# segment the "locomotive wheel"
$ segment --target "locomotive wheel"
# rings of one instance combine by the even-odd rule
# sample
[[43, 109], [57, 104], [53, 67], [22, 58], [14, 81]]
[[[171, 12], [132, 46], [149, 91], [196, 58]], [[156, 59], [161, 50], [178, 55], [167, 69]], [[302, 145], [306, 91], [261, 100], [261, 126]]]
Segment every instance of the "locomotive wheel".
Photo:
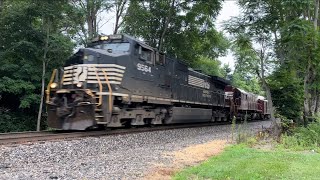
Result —
[[112, 115], [110, 123], [106, 126], [111, 127], [122, 127], [122, 124], [120, 122], [119, 115]]
[[211, 118], [211, 122], [215, 122], [215, 117], [213, 115]]
[[153, 125], [158, 124], [162, 124], [162, 120], [160, 115], [156, 115], [154, 119], [151, 120], [151, 124], [155, 124]]
[[145, 123], [144, 123], [142, 115], [137, 115], [136, 118], [132, 119], [131, 124], [131, 125], [135, 126], [140, 125], [145, 125]]

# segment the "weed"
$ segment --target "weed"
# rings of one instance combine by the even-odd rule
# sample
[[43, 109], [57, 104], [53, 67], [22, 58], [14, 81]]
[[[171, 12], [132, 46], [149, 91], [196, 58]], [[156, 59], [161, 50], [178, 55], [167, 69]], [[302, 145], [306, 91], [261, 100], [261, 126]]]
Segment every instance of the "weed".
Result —
[[320, 124], [319, 120], [314, 122], [310, 123], [305, 127], [299, 127], [294, 130], [291, 135], [286, 134], [282, 135], [281, 140], [281, 144], [278, 146], [280, 147], [288, 149], [299, 150], [314, 150], [319, 151], [320, 149]]
[[230, 140], [234, 141], [234, 136], [236, 125], [236, 117], [234, 116], [233, 115], [231, 127], [231, 131], [232, 139]]

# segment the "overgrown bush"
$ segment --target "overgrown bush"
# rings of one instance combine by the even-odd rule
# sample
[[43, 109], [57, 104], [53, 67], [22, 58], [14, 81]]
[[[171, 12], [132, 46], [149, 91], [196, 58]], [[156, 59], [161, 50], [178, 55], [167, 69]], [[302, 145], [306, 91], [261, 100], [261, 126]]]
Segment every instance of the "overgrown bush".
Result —
[[248, 131], [248, 126], [247, 119], [248, 119], [247, 115], [245, 115], [244, 120], [240, 125], [239, 123], [237, 127], [236, 124], [236, 118], [234, 117], [232, 121], [231, 129], [232, 133], [232, 141], [234, 141], [238, 144], [242, 144], [242, 143], [246, 144], [248, 141], [252, 141], [252, 139], [251, 139], [253, 135]]
[[[0, 111], [0, 133], [13, 132], [31, 131], [35, 131], [36, 129], [37, 117], [29, 115], [23, 115], [19, 113], [15, 113], [9, 112]], [[41, 129], [46, 129], [46, 119], [44, 116], [41, 121]]]
[[320, 121], [318, 120], [316, 121], [308, 124], [307, 127], [299, 127], [295, 129], [292, 133], [292, 135], [284, 134], [281, 139], [281, 143], [280, 147], [283, 147], [288, 149], [301, 150], [315, 150], [319, 152], [320, 152]]
[[296, 75], [295, 64], [287, 64], [282, 66], [273, 73], [269, 78], [269, 83], [272, 95], [274, 105], [279, 113], [284, 116], [295, 121], [295, 122], [300, 123], [300, 118], [302, 115], [303, 99], [304, 101], [303, 92], [303, 87], [301, 83], [301, 79]]
[[277, 118], [281, 119], [280, 124], [281, 122], [280, 126], [281, 124], [281, 132], [284, 132], [290, 135], [291, 134], [292, 134], [295, 127], [295, 124], [293, 120], [289, 119], [286, 117], [278, 113], [276, 113], [275, 116], [275, 118]]

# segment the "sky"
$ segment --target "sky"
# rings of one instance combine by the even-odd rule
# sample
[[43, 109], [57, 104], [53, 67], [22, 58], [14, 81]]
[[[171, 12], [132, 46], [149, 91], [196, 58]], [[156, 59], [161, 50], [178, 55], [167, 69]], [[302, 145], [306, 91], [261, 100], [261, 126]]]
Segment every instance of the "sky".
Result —
[[[235, 0], [225, 0], [223, 7], [218, 17], [217, 16], [216, 26], [219, 31], [222, 31], [223, 22], [226, 21], [227, 21], [232, 17], [237, 16], [240, 14], [240, 10], [237, 4], [237, 1]], [[230, 52], [224, 57], [219, 57], [219, 59], [222, 63], [223, 64], [229, 64], [232, 70], [234, 70], [234, 57], [233, 57], [231, 52]], [[227, 34], [224, 35], [228, 36]]]
[[[222, 26], [224, 21], [228, 21], [231, 17], [240, 15], [240, 10], [238, 6], [237, 5], [237, 0], [226, 0], [223, 2], [223, 6], [218, 17], [217, 18], [216, 23], [215, 23], [218, 30], [220, 31], [222, 30]], [[112, 34], [113, 32], [115, 21], [114, 13], [107, 13], [102, 15], [101, 19], [102, 18], [103, 20], [99, 29], [99, 32], [108, 35], [108, 34]], [[231, 53], [229, 52], [227, 56], [223, 57], [219, 57], [219, 59], [222, 63], [223, 64], [229, 64], [232, 70], [233, 69], [234, 69], [234, 59]]]

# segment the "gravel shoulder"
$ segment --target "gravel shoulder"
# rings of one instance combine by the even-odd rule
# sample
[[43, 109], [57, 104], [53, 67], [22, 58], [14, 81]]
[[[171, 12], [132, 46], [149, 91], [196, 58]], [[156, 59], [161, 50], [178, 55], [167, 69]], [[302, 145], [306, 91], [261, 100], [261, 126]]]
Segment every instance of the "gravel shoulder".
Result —
[[[221, 125], [215, 126], [196, 128], [172, 130], [134, 134], [111, 136], [86, 138], [78, 140], [38, 143], [30, 145], [4, 146], [0, 146], [0, 179], [97, 179], [142, 179], [147, 174], [158, 164], [170, 167], [175, 159], [174, 155], [166, 155], [189, 147], [216, 141], [227, 141], [231, 139], [231, 125]], [[262, 127], [270, 127], [270, 121], [256, 122], [248, 123], [248, 131], [255, 132], [262, 129]]]

